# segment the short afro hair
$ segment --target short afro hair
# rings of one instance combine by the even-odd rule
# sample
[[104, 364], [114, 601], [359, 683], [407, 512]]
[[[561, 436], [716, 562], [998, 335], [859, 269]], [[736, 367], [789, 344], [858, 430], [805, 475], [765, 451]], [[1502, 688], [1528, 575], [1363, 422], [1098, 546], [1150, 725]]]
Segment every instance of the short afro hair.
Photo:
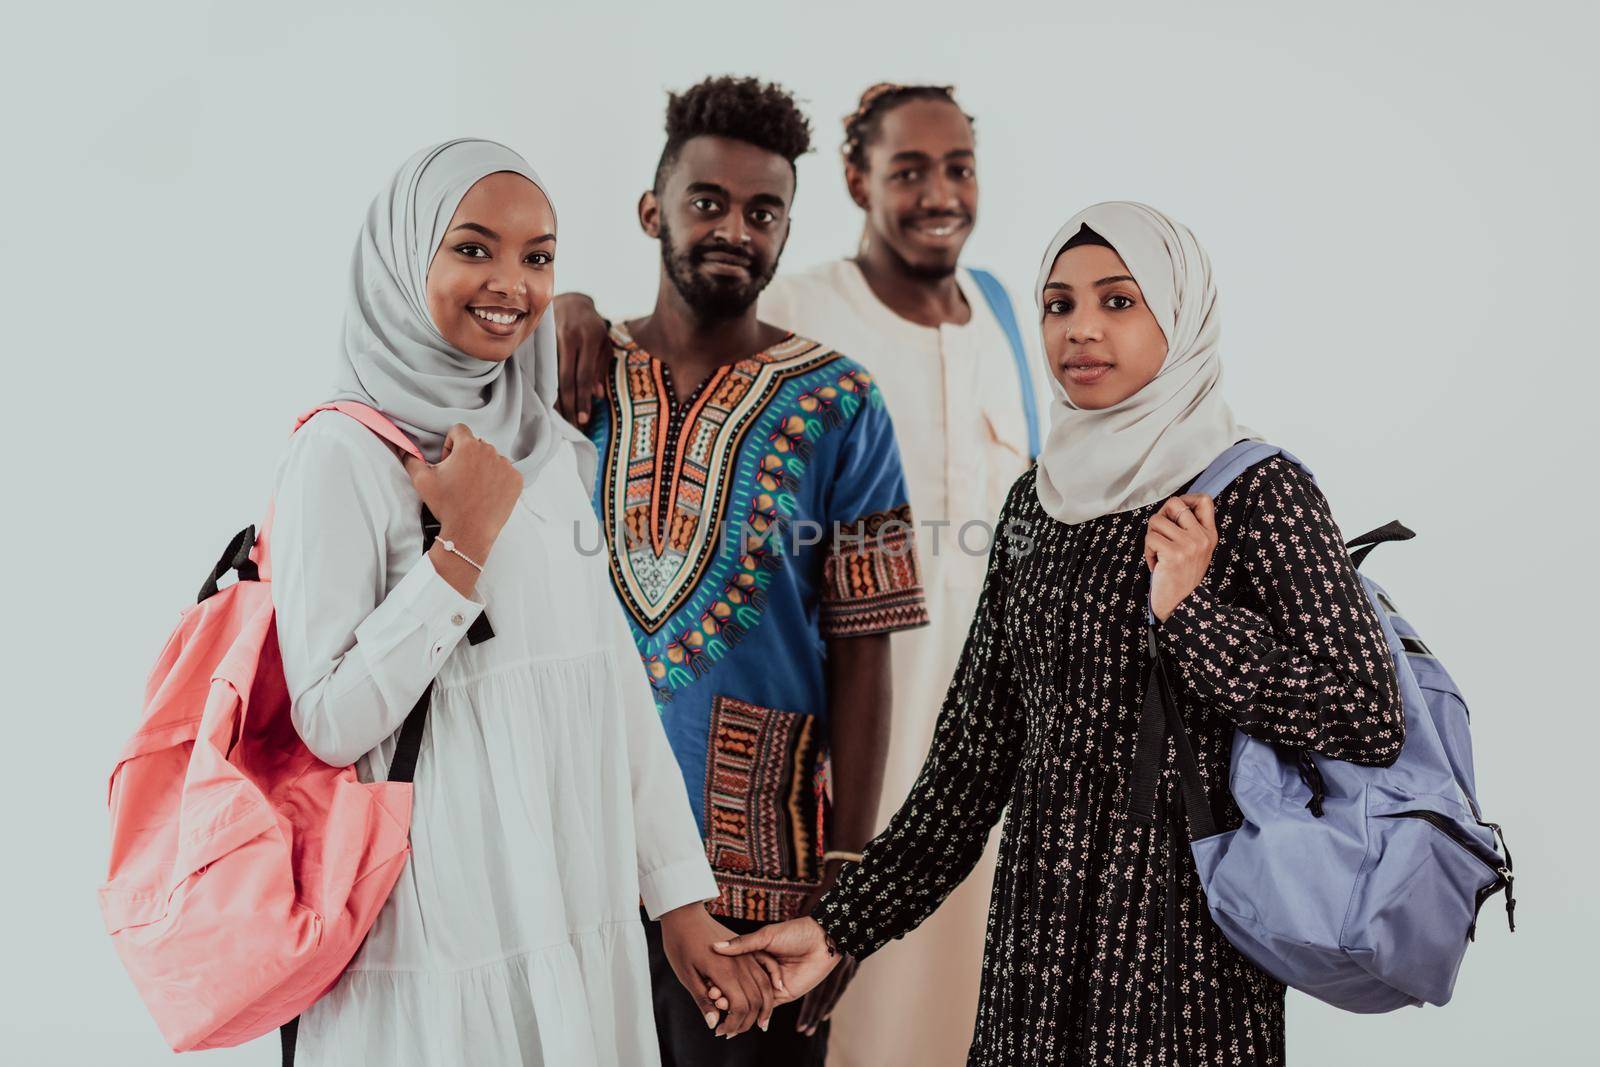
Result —
[[811, 126], [789, 92], [775, 83], [763, 83], [754, 77], [712, 76], [680, 93], [669, 93], [665, 125], [667, 137], [656, 172], [654, 188], [659, 192], [668, 171], [676, 161], [684, 144], [695, 137], [711, 135], [738, 140], [780, 155], [793, 166], [797, 158], [811, 149]]

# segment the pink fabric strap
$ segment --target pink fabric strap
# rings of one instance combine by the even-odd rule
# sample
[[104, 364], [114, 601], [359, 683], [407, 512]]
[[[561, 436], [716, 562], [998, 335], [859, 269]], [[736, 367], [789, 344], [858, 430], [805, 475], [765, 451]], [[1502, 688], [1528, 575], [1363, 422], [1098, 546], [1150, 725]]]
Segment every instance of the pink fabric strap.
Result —
[[379, 412], [367, 405], [352, 401], [339, 401], [320, 405], [302, 414], [296, 421], [292, 432], [296, 431], [320, 411], [337, 410], [357, 420], [391, 445], [416, 458], [424, 458], [416, 444], [398, 427]]
[[[335, 410], [355, 419], [393, 447], [408, 455], [420, 459], [424, 458], [416, 444], [397, 426], [374, 408], [355, 401], [338, 401], [320, 405], [305, 412], [296, 419], [290, 434], [297, 431], [317, 413], [327, 410]], [[257, 536], [251, 559], [256, 563], [260, 580], [270, 582], [270, 565], [269, 538], [273, 517], [273, 509], [270, 504]]]

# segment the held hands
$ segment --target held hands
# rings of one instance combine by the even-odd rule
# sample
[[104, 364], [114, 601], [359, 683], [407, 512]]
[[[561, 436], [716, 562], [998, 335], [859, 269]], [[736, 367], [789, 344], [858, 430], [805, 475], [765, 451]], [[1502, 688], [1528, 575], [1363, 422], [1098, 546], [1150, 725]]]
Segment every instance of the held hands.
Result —
[[1165, 621], [1177, 607], [1204, 579], [1217, 544], [1213, 499], [1205, 494], [1188, 494], [1168, 499], [1150, 520], [1144, 547], [1144, 559], [1151, 572], [1150, 603], [1157, 620]]
[[[751, 933], [716, 943], [712, 946], [720, 955], [737, 957], [749, 954], [762, 954], [770, 959], [775, 967], [779, 1003], [786, 1003], [809, 993], [826, 979], [843, 958], [836, 950], [831, 948], [822, 927], [811, 917], [804, 917], [766, 926]], [[803, 1013], [801, 1029], [806, 1019]]]
[[677, 978], [694, 1000], [708, 1024], [718, 1036], [730, 1038], [756, 1025], [766, 1031], [774, 1008], [781, 1002], [774, 982], [778, 973], [777, 965], [763, 954], [731, 958], [711, 950], [712, 942], [726, 942], [731, 933], [708, 913], [703, 904], [696, 903], [676, 909], [660, 917], [664, 950]]
[[608, 327], [589, 297], [581, 293], [564, 293], [556, 296], [553, 303], [558, 345], [559, 382], [557, 412], [576, 426], [582, 427], [588, 423], [593, 402], [604, 394], [603, 378], [611, 357], [612, 347]]

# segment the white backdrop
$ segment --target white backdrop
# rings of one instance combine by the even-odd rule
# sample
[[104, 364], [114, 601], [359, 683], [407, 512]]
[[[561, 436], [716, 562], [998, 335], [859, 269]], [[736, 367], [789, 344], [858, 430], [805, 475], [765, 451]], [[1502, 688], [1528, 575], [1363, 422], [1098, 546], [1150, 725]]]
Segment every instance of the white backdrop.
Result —
[[[257, 517], [292, 414], [324, 396], [333, 365], [346, 264], [362, 210], [391, 169], [420, 145], [460, 133], [496, 137], [522, 150], [547, 179], [561, 217], [560, 287], [589, 289], [617, 314], [643, 311], [653, 296], [657, 253], [632, 220], [660, 147], [664, 91], [716, 72], [756, 73], [791, 86], [812, 115], [819, 150], [802, 160], [790, 268], [848, 252], [859, 228], [836, 165], [840, 118], [873, 80], [953, 82], [978, 123], [983, 206], [968, 261], [993, 267], [1024, 297], [1047, 237], [1076, 208], [1107, 197], [1149, 200], [1190, 224], [1213, 255], [1223, 295], [1229, 395], [1242, 419], [1310, 461], [1350, 534], [1400, 516], [1422, 536], [1378, 552], [1371, 565], [1456, 673], [1474, 711], [1481, 800], [1507, 827], [1520, 872], [1521, 932], [1511, 937], [1491, 902], [1450, 1006], [1364, 1019], [1290, 996], [1290, 1051], [1293, 1064], [1591, 1063], [1596, 940], [1594, 606], [1596, 334], [1582, 310], [1595, 301], [1600, 88], [1591, 51], [1600, 24], [1588, 3], [1099, 4], [743, 2], [709, 6], [483, 3], [101, 5], [8, 11], [0, 60], [9, 160], [2, 173], [6, 407], [13, 419], [3, 547], [6, 669], [0, 1057], [17, 1065], [170, 1062], [101, 929], [94, 894], [105, 868], [104, 776], [136, 716], [145, 670], [228, 535]], [[276, 1063], [272, 1042], [192, 1058], [215, 1065]]]

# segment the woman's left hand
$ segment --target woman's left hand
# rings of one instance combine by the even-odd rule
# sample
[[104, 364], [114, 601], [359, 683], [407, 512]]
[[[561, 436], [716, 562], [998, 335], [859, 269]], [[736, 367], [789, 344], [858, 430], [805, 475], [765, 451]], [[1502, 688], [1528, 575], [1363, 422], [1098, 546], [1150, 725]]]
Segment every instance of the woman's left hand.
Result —
[[1150, 603], [1157, 620], [1165, 621], [1177, 607], [1204, 579], [1217, 543], [1213, 498], [1204, 494], [1188, 494], [1168, 499], [1150, 520], [1144, 545], [1144, 559], [1151, 572]]

